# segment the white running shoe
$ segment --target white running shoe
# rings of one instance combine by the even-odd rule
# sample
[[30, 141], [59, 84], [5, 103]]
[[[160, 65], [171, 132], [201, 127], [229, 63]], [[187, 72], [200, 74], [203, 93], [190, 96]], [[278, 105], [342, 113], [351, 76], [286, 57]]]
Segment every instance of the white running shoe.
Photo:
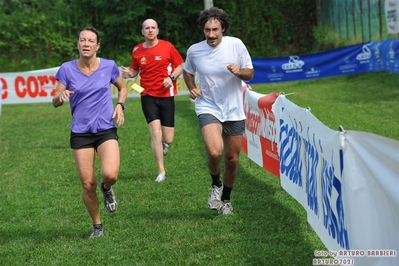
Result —
[[224, 200], [222, 203], [221, 210], [220, 208], [219, 212], [224, 215], [229, 215], [233, 214], [233, 208], [230, 201], [228, 200]]
[[164, 172], [159, 172], [157, 178], [154, 180], [159, 183], [165, 181], [166, 177], [166, 173]]
[[164, 156], [167, 155], [169, 146], [167, 143], [163, 143], [163, 152]]
[[218, 210], [222, 207], [221, 196], [223, 185], [220, 188], [214, 185], [212, 185], [210, 194], [208, 198], [208, 206], [209, 208], [214, 210]]

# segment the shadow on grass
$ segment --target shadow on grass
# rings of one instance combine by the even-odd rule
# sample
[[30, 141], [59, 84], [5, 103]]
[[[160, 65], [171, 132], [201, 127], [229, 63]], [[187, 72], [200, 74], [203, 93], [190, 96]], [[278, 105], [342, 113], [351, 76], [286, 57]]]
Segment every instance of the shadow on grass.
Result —
[[[282, 189], [278, 178], [270, 174], [253, 163], [248, 167], [249, 158], [241, 159], [240, 168], [234, 190], [232, 196], [232, 201], [237, 215], [243, 216], [244, 222], [241, 228], [236, 228], [237, 232], [241, 232], [242, 238], [249, 242], [256, 243], [255, 249], [245, 251], [249, 261], [259, 265], [310, 265], [314, 254], [315, 246], [306, 239], [306, 229], [307, 223], [305, 211], [291, 196]], [[258, 169], [258, 171], [252, 171], [253, 168]]]

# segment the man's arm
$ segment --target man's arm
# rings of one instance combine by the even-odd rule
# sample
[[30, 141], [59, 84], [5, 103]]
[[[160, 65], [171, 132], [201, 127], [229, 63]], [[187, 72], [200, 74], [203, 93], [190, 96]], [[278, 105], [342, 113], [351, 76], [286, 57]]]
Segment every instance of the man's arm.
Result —
[[122, 66], [121, 65], [122, 72], [121, 74], [122, 78], [126, 79], [128, 78], [132, 78], [136, 77], [139, 73], [139, 71], [131, 68], [129, 67], [130, 68]]
[[196, 87], [195, 83], [195, 79], [194, 75], [187, 72], [183, 70], [183, 76], [186, 84], [190, 92], [190, 98], [194, 100], [195, 99], [201, 96], [201, 90]]
[[254, 70], [252, 69], [247, 68], [239, 69], [239, 68], [236, 64], [232, 63], [227, 66], [227, 69], [233, 74], [240, 79], [248, 81], [253, 79], [254, 74]]

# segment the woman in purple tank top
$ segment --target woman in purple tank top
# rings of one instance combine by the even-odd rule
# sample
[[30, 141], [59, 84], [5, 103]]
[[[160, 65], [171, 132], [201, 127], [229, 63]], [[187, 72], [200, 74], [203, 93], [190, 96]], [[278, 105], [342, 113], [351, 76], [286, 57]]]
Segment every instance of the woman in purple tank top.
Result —
[[[104, 204], [107, 211], [114, 212], [118, 206], [117, 200], [112, 186], [116, 183], [120, 164], [120, 154], [118, 141], [117, 128], [123, 125], [124, 117], [125, 101], [127, 97], [127, 90], [114, 61], [97, 57], [97, 52], [100, 47], [100, 37], [96, 29], [87, 26], [79, 31], [77, 46], [79, 53], [79, 58], [63, 63], [55, 76], [57, 80], [56, 89], [52, 102], [55, 108], [62, 106], [64, 102], [69, 101], [72, 118], [70, 127], [71, 131], [70, 144], [73, 152], [78, 174], [82, 185], [82, 197], [93, 223], [93, 228], [90, 238], [103, 236], [103, 227], [100, 219], [99, 202], [96, 191], [97, 185], [94, 167], [96, 151], [101, 163], [101, 178], [100, 188], [104, 197]], [[112, 100], [110, 85], [112, 82], [118, 90], [118, 103], [114, 106]]]

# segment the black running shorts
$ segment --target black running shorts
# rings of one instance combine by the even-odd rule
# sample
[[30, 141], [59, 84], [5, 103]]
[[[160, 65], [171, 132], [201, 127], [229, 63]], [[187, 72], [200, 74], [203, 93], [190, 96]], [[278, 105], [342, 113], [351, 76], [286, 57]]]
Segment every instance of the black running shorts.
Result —
[[97, 149], [102, 143], [108, 140], [113, 139], [118, 140], [117, 129], [118, 128], [111, 128], [111, 129], [94, 133], [75, 133], [71, 132], [70, 141], [70, 145], [72, 149], [93, 148]]
[[143, 113], [148, 124], [155, 120], [160, 120], [162, 126], [174, 127], [175, 123], [175, 106], [174, 97], [160, 98], [155, 97], [148, 95], [144, 95], [146, 96], [141, 96], [141, 101]]

